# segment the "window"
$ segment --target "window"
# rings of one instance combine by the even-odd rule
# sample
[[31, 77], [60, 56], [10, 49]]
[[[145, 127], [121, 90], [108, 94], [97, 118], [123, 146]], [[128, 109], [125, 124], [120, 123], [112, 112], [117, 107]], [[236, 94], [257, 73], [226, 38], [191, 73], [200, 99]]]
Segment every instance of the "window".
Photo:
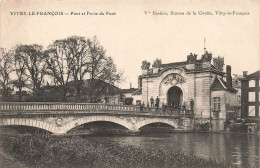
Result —
[[255, 116], [255, 106], [249, 106], [248, 109], [248, 116]]
[[248, 95], [248, 101], [251, 102], [255, 102], [255, 92], [249, 92]]
[[213, 107], [214, 111], [220, 111], [220, 97], [214, 97], [213, 100]]
[[255, 80], [249, 80], [249, 87], [255, 87]]

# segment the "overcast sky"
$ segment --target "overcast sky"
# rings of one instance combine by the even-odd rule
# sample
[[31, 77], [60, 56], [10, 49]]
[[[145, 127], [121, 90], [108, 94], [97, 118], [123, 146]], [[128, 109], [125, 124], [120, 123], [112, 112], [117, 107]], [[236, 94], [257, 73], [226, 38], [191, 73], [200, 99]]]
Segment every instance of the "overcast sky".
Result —
[[[133, 87], [137, 87], [137, 79], [141, 72], [141, 64], [144, 59], [152, 62], [157, 58], [161, 59], [163, 63], [168, 63], [181, 61], [185, 61], [187, 56], [190, 52], [198, 54], [199, 59], [203, 53], [204, 43], [204, 36], [206, 39], [206, 47], [208, 51], [213, 53], [213, 57], [219, 56], [224, 56], [226, 65], [231, 65], [233, 74], [241, 74], [245, 70], [251, 73], [260, 69], [260, 46], [259, 39], [260, 9], [260, 1], [254, 0], [234, 0], [230, 1], [216, 0], [196, 0], [150, 1], [111, 1], [92, 1], [74, 0], [68, 1], [61, 0], [57, 1], [51, 0], [34, 1], [30, 0], [7, 0], [1, 2], [0, 39], [0, 46], [6, 48], [11, 48], [18, 44], [31, 44], [35, 43], [43, 45], [46, 48], [53, 40], [65, 38], [74, 35], [89, 37], [96, 35], [101, 44], [107, 51], [107, 55], [113, 58], [119, 70], [124, 71], [125, 82], [119, 85], [122, 88], [128, 88], [131, 81]], [[79, 12], [89, 12], [115, 12], [117, 15], [79, 15], [81, 16], [70, 15], [71, 12]], [[54, 12], [70, 13], [68, 15], [44, 16], [36, 15], [32, 16], [27, 12]], [[152, 11], [161, 12], [184, 12], [185, 15], [152, 15]], [[230, 12], [242, 12], [246, 15], [216, 15], [215, 11]], [[9, 12], [26, 12], [25, 16], [18, 15], [14, 16]], [[205, 14], [211, 13], [214, 15], [198, 15], [199, 10]], [[151, 13], [146, 15], [144, 11], [150, 11]], [[189, 10], [192, 15], [186, 15]], [[196, 16], [192, 14], [193, 11], [197, 13]]]

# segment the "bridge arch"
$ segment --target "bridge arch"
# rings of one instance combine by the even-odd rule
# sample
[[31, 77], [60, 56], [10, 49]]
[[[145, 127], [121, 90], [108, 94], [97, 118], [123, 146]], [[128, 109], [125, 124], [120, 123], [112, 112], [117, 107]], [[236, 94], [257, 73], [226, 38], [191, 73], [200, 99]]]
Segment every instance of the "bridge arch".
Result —
[[130, 130], [132, 130], [132, 123], [118, 117], [112, 116], [87, 116], [85, 117], [79, 118], [72, 121], [63, 126], [63, 132], [65, 133], [72, 129], [76, 127], [87, 123], [94, 122], [103, 121], [110, 122], [121, 125], [122, 126]]
[[173, 120], [166, 119], [162, 119], [150, 118], [151, 119], [147, 119], [143, 121], [138, 121], [140, 122], [136, 123], [136, 129], [139, 130], [140, 128], [149, 124], [156, 123], [162, 123], [167, 124], [175, 128], [179, 128], [178, 127], [177, 121]]
[[52, 133], [55, 133], [55, 128], [50, 124], [46, 122], [37, 120], [36, 119], [28, 118], [14, 118], [6, 119], [8, 118], [3, 118], [0, 123], [0, 126], [19, 126], [19, 125], [23, 126], [27, 126], [36, 128], [40, 128], [44, 130], [48, 131]]

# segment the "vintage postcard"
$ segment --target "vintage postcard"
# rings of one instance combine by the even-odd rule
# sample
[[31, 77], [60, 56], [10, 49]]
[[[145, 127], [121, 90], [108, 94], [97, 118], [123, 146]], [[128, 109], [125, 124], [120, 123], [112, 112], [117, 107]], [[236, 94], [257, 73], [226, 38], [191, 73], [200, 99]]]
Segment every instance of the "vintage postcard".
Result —
[[260, 30], [260, 0], [150, 0], [97, 0], [0, 0], [0, 7], [0, 167], [222, 167], [260, 167]]

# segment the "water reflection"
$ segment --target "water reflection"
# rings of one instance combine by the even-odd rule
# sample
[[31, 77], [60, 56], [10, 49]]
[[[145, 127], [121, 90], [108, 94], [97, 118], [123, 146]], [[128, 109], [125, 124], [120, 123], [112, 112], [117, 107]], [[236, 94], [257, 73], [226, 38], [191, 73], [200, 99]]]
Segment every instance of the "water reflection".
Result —
[[220, 134], [209, 134], [187, 133], [174, 133], [170, 134], [144, 135], [135, 136], [97, 137], [87, 137], [92, 138], [103, 143], [117, 143], [121, 145], [131, 145], [140, 147], [145, 148], [158, 148], [166, 150], [170, 150], [182, 152], [186, 154], [190, 154], [195, 155], [206, 158], [211, 158], [215, 159], [219, 161], [226, 160], [234, 164], [240, 165], [244, 167], [249, 167], [249, 163], [253, 167], [260, 167], [260, 156], [259, 152], [260, 152], [259, 136], [242, 135]]

